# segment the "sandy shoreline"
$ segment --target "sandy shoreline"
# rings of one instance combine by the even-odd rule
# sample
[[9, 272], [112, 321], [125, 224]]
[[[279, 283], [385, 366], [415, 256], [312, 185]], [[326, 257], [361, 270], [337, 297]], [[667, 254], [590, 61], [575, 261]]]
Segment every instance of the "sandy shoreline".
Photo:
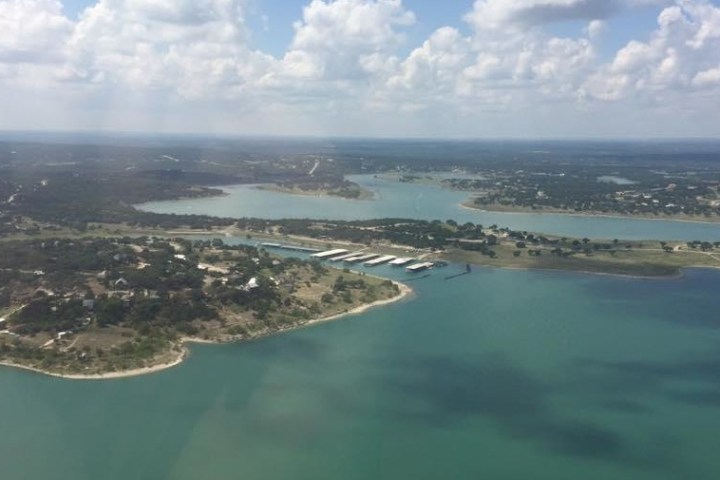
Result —
[[12, 362], [0, 361], [0, 366], [12, 367], [59, 378], [75, 380], [97, 380], [116, 379], [143, 375], [157, 372], [177, 366], [189, 355], [189, 351], [183, 347], [181, 352], [179, 352], [175, 359], [168, 363], [134, 369], [98, 374], [62, 374], [44, 370], [37, 368]]
[[11, 367], [59, 378], [75, 380], [104, 380], [117, 379], [145, 375], [162, 371], [176, 366], [183, 362], [189, 356], [190, 352], [187, 346], [188, 343], [210, 344], [219, 344], [254, 340], [261, 337], [318, 324], [362, 313], [373, 308], [394, 303], [409, 297], [414, 291], [403, 283], [392, 281], [400, 290], [399, 294], [391, 298], [380, 300], [353, 308], [346, 311], [310, 320], [304, 323], [248, 338], [225, 341], [220, 340], [216, 341], [190, 337], [183, 337], [180, 342], [181, 348], [174, 359], [167, 363], [140, 368], [99, 374], [61, 374], [34, 367], [6, 361], [0, 361], [0, 366]]

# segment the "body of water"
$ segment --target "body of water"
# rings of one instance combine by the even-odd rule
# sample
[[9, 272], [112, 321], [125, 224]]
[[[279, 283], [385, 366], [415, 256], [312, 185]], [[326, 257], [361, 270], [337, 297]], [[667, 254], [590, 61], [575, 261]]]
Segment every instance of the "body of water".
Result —
[[[339, 320], [244, 344], [192, 346], [191, 358], [176, 368], [148, 376], [106, 381], [71, 381], [0, 367], [0, 479], [56, 480], [199, 479], [459, 479], [608, 480], [715, 480], [720, 473], [716, 448], [720, 434], [720, 306], [719, 271], [691, 270], [679, 279], [649, 280], [567, 273], [480, 268], [451, 280], [445, 278], [464, 271], [464, 265], [453, 265], [414, 277], [386, 265], [368, 271], [406, 282], [416, 290], [412, 299]], [[377, 193], [377, 199], [368, 202], [292, 196], [234, 186], [227, 197], [145, 205], [148, 210], [230, 216], [356, 218], [385, 217], [450, 218], [579, 236], [686, 238], [715, 238], [719, 226], [576, 217], [488, 214], [458, 208], [465, 194], [424, 186], [392, 183], [364, 176], [361, 184]]]
[[376, 195], [372, 200], [359, 200], [293, 195], [258, 189], [251, 185], [238, 185], [225, 188], [228, 195], [221, 197], [145, 203], [139, 207], [145, 210], [160, 213], [203, 214], [227, 217], [306, 218], [349, 220], [379, 218], [413, 218], [429, 220], [442, 220], [453, 219], [459, 222], [470, 222], [549, 234], [582, 238], [642, 240], [646, 239], [719, 241], [720, 237], [720, 223], [699, 223], [664, 220], [654, 220], [549, 214], [487, 212], [465, 208], [459, 205], [468, 198], [468, 193], [449, 190], [430, 184], [401, 183], [391, 178], [369, 175], [358, 175], [348, 177]]
[[[408, 283], [417, 291], [413, 299], [352, 317], [244, 344], [192, 347], [192, 356], [178, 367], [154, 375], [109, 381], [69, 381], [7, 368], [0, 369], [0, 452], [0, 478], [15, 479], [300, 479], [475, 479], [479, 478], [586, 479], [717, 479], [720, 463], [715, 451], [720, 430], [720, 352], [718, 272], [694, 270], [678, 280], [645, 280], [562, 273], [481, 269], [449, 281], [444, 278], [464, 269], [455, 264]], [[408, 275], [385, 265], [372, 271], [404, 281]]]

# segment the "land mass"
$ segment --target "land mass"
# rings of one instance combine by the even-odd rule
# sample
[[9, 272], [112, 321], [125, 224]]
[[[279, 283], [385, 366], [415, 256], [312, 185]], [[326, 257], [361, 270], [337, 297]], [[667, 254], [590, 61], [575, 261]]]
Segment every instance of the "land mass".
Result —
[[169, 240], [145, 237], [107, 237], [3, 242], [4, 255], [0, 260], [0, 363], [73, 378], [108, 378], [151, 372], [177, 364], [187, 355], [186, 342], [225, 342], [247, 340], [361, 311], [372, 306], [398, 300], [410, 292], [404, 285], [347, 270], [329, 269], [317, 262], [273, 256], [263, 249], [241, 245], [226, 245], [220, 240]]
[[459, 224], [453, 221], [427, 221], [407, 219], [386, 219], [355, 221], [336, 221], [300, 219], [278, 220], [240, 219], [235, 225], [224, 230], [234, 235], [248, 235], [273, 241], [291, 241], [303, 246], [322, 248], [335, 248], [358, 249], [370, 247], [375, 251], [384, 254], [423, 259], [460, 262], [493, 267], [568, 270], [610, 274], [650, 277], [677, 276], [683, 268], [696, 267], [720, 268], [720, 242], [696, 241], [685, 242], [656, 240], [630, 241], [617, 239], [603, 240], [554, 236], [514, 230], [496, 225], [485, 226], [471, 223]]
[[[321, 249], [337, 246], [434, 261], [452, 261], [497, 267], [576, 270], [625, 275], [659, 276], [677, 275], [684, 267], [720, 267], [720, 242], [701, 239], [691, 241], [567, 238], [491, 225], [395, 218], [347, 222], [304, 219], [221, 218], [205, 215], [175, 215], [146, 212], [133, 207], [142, 202], [223, 195], [221, 186], [231, 184], [265, 184], [278, 191], [362, 199], [372, 194], [343, 177], [352, 173], [390, 174], [405, 182], [430, 182], [472, 194], [472, 208], [713, 220], [720, 217], [720, 175], [715, 152], [689, 152], [685, 161], [677, 162], [677, 153], [638, 154], [621, 148], [618, 155], [600, 151], [581, 159], [570, 149], [561, 154], [527, 153], [522, 146], [505, 156], [474, 146], [466, 151], [455, 151], [448, 162], [424, 144], [412, 154], [390, 148], [371, 156], [364, 146], [348, 146], [345, 153], [330, 149], [309, 152], [307, 145], [296, 145], [299, 154], [258, 149], [240, 153], [232, 148], [95, 146], [0, 143], [0, 328], [0, 362], [59, 375], [88, 378], [144, 373], [176, 364], [185, 357], [187, 341], [221, 342], [256, 338], [402, 297], [408, 290], [396, 283], [301, 260], [277, 257], [262, 249], [205, 239], [217, 236], [288, 241]], [[478, 161], [478, 152], [488, 155]]]
[[266, 190], [289, 194], [324, 197], [329, 196], [355, 200], [365, 200], [372, 199], [374, 195], [371, 191], [363, 188], [356, 183], [345, 180], [341, 182], [313, 181], [297, 182], [295, 183], [291, 182], [257, 185], [258, 189]]

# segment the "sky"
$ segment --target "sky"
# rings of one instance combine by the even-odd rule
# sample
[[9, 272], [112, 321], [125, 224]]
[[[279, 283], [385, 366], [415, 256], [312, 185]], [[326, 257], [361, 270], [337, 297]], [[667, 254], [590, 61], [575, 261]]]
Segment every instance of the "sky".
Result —
[[720, 0], [61, 0], [0, 0], [0, 130], [81, 131], [247, 135], [460, 138], [645, 138], [720, 137]]

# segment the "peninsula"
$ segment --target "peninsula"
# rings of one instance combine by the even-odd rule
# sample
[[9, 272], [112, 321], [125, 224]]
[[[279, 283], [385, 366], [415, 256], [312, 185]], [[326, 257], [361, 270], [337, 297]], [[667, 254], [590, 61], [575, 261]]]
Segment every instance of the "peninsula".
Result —
[[410, 289], [401, 284], [345, 270], [329, 269], [317, 262], [271, 256], [266, 250], [244, 245], [227, 245], [219, 240], [164, 239], [144, 237], [52, 239], [2, 242], [3, 254], [0, 260], [0, 363], [72, 378], [107, 378], [152, 372], [176, 364], [186, 355], [185, 342], [227, 342], [251, 339], [360, 311], [367, 308], [397, 300], [408, 294]]

